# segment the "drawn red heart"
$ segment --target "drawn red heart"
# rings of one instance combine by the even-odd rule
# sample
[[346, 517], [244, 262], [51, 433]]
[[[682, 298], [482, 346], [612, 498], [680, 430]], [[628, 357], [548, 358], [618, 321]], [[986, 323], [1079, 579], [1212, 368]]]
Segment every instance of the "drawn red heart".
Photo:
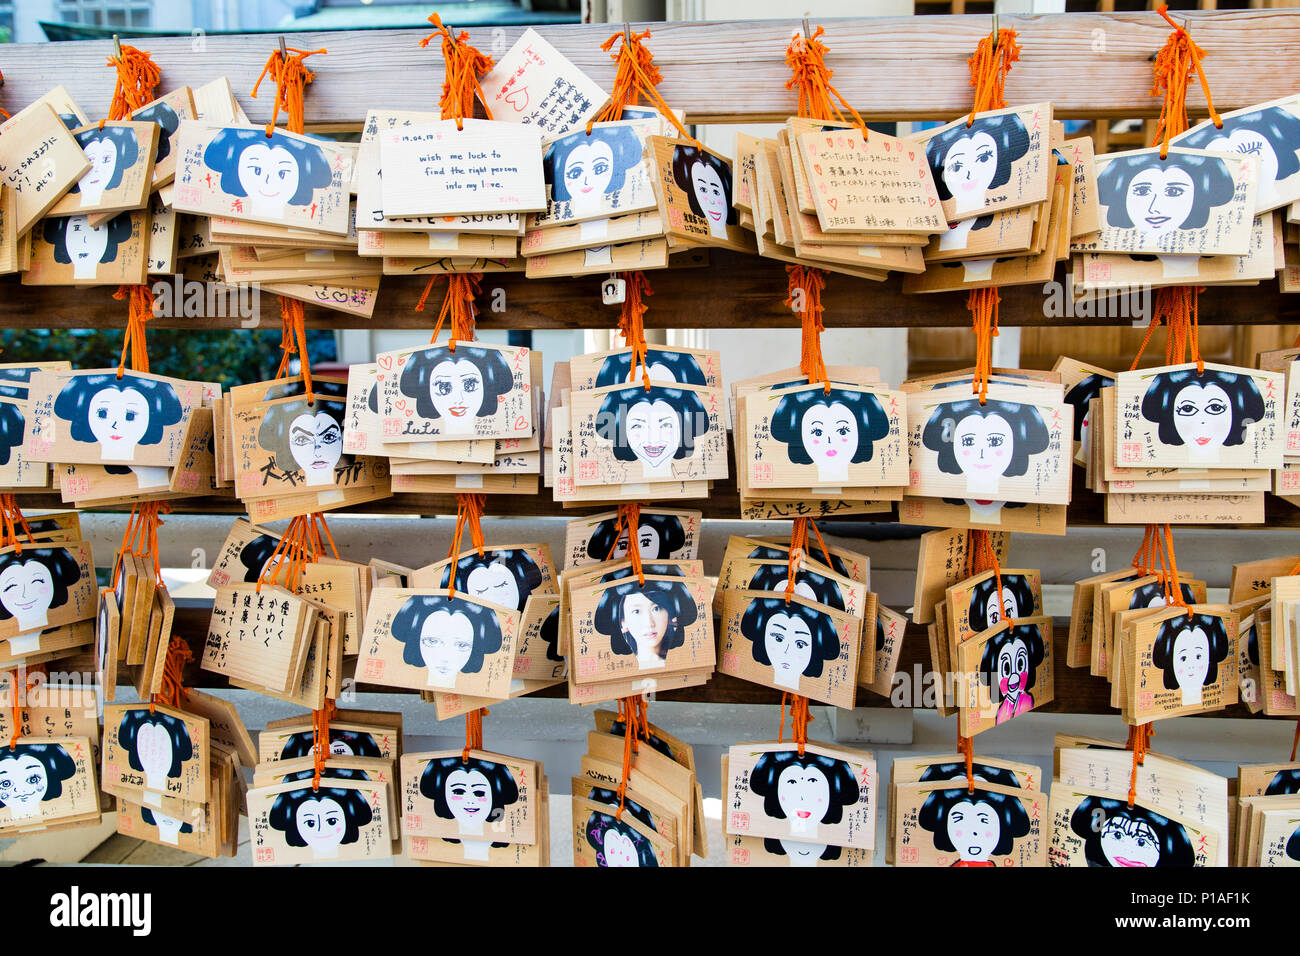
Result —
[[380, 356], [378, 359], [378, 366], [383, 369], [387, 370], [392, 367], [392, 356]]
[[814, 170], [818, 176], [822, 175], [822, 170], [819, 164], [814, 164]]
[[837, 209], [837, 199], [832, 197], [827, 199], [828, 203], [833, 210]]
[[937, 204], [937, 199], [934, 197], [929, 197], [929, 205], [932, 207]]
[[517, 112], [522, 112], [527, 108], [529, 101], [529, 97], [526, 87], [520, 87], [507, 94], [504, 98], [505, 102], [511, 106]]
[[913, 160], [915, 159], [915, 155], [914, 151], [909, 151], [909, 161]]
[[381, 382], [385, 380], [385, 375], [383, 374], [378, 374], [376, 377], [377, 382]]

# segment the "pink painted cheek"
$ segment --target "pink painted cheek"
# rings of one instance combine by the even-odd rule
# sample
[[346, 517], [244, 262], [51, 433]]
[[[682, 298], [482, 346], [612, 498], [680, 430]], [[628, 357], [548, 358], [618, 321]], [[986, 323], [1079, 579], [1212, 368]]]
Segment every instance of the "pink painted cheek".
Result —
[[463, 798], [461, 796], [453, 795], [450, 799], [455, 802], [461, 802]]
[[999, 458], [1003, 457], [1004, 453], [1001, 449], [994, 451], [994, 456]]
[[820, 444], [820, 440], [818, 439], [813, 439], [812, 442], [813, 445], [818, 445]]
[[1004, 677], [1000, 679], [999, 685], [1000, 691], [1004, 694], [1008, 693], [1009, 687], [1009, 677]]

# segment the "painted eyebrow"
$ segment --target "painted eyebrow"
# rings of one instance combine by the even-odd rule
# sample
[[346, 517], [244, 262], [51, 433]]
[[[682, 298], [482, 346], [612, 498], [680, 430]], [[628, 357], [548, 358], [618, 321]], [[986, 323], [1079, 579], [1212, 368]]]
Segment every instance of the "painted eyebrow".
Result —
[[294, 425], [291, 429], [291, 434], [298, 433], [305, 435], [311, 435], [314, 433], [303, 427]]

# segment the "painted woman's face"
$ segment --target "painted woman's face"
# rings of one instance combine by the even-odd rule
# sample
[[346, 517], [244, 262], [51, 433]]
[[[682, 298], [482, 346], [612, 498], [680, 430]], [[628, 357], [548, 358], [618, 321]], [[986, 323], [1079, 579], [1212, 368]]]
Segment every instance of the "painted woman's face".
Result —
[[[642, 558], [654, 559], [658, 557], [661, 539], [659, 533], [652, 527], [648, 525], [639, 526], [637, 540], [639, 553]], [[628, 534], [626, 530], [622, 530], [616, 540], [613, 552], [611, 554], [611, 560], [625, 557], [628, 553]]]
[[139, 760], [148, 780], [159, 781], [152, 786], [159, 786], [172, 767], [173, 749], [172, 738], [166, 727], [160, 724], [146, 723], [139, 728], [136, 737], [136, 747]]
[[978, 484], [995, 484], [1010, 466], [1013, 450], [1012, 426], [1001, 416], [996, 414], [987, 417], [971, 414], [960, 420], [953, 429], [952, 441], [955, 458], [963, 473]]
[[65, 247], [74, 271], [74, 278], [93, 278], [103, 258], [108, 246], [108, 232], [107, 223], [92, 228], [85, 216], [72, 216], [67, 221], [65, 237]]
[[483, 395], [483, 382], [482, 371], [472, 361], [465, 359], [455, 360], [449, 358], [438, 363], [434, 368], [430, 383], [430, 397], [435, 408], [446, 424], [448, 431], [464, 432], [472, 430], [473, 420], [481, 408]]
[[643, 593], [633, 592], [622, 599], [622, 628], [641, 655], [656, 652], [669, 627], [669, 615], [667, 610], [652, 601]]
[[1100, 845], [1104, 855], [1110, 865], [1118, 867], [1153, 867], [1159, 864], [1160, 852], [1157, 838], [1153, 829], [1144, 821], [1132, 821], [1122, 817], [1112, 817], [1104, 824], [1100, 837]]
[[98, 203], [107, 184], [111, 179], [117, 164], [118, 152], [114, 145], [106, 140], [101, 139], [92, 142], [82, 150], [91, 164], [91, 168], [78, 183], [78, 188], [82, 195], [82, 206]]
[[469, 592], [482, 600], [510, 608], [521, 610], [519, 586], [514, 576], [504, 563], [495, 562], [489, 565], [476, 567], [469, 572], [466, 579], [466, 587]]
[[1000, 821], [997, 813], [988, 804], [981, 802], [963, 801], [951, 807], [946, 818], [947, 836], [959, 854], [960, 858], [965, 861], [984, 862], [990, 857], [1000, 838]]
[[640, 401], [627, 408], [625, 423], [627, 443], [637, 458], [652, 468], [658, 468], [672, 460], [682, 443], [681, 424], [678, 414], [670, 404], [660, 399], [653, 401]]
[[803, 443], [814, 464], [821, 466], [841, 465], [846, 467], [857, 451], [859, 434], [856, 416], [844, 403], [836, 401], [828, 405], [814, 404], [805, 411], [801, 420], [801, 431]]
[[294, 460], [304, 475], [306, 485], [332, 485], [334, 481], [334, 469], [341, 457], [342, 435], [340, 424], [327, 413], [322, 411], [313, 415], [306, 413], [297, 416], [290, 425], [289, 433], [290, 447]]
[[460, 824], [462, 832], [481, 832], [492, 811], [492, 790], [487, 777], [479, 770], [456, 769], [448, 775], [445, 785], [445, 798], [453, 816]]
[[1158, 236], [1181, 227], [1192, 211], [1195, 195], [1194, 185], [1188, 173], [1179, 166], [1170, 165], [1165, 168], [1152, 167], [1142, 170], [1130, 181], [1125, 199], [1127, 215], [1140, 232], [1150, 237]]
[[639, 867], [639, 859], [634, 842], [630, 837], [611, 827], [605, 830], [602, 842], [605, 867]]
[[794, 830], [816, 827], [824, 818], [830, 806], [830, 791], [829, 782], [821, 770], [814, 767], [809, 768], [793, 765], [783, 769], [778, 779], [778, 803]]
[[1014, 697], [1027, 687], [1029, 672], [1029, 654], [1025, 642], [1017, 637], [1001, 647], [997, 656], [997, 677], [1001, 698]]
[[1204, 385], [1190, 384], [1178, 391], [1173, 404], [1174, 423], [1177, 434], [1191, 450], [1209, 450], [1221, 447], [1228, 435], [1232, 424], [1231, 404], [1227, 393], [1217, 384]]
[[992, 627], [1004, 619], [1014, 620], [1021, 615], [1016, 596], [1009, 590], [1005, 588], [1002, 591], [1002, 602], [998, 601], [995, 595], [990, 595], [985, 607], [985, 622], [987, 627]]
[[1239, 127], [1227, 135], [1217, 136], [1205, 146], [1206, 150], [1219, 153], [1227, 152], [1256, 157], [1259, 162], [1259, 190], [1276, 194], [1275, 184], [1278, 172], [1278, 159], [1273, 146], [1265, 136], [1255, 130], [1243, 127]]
[[344, 810], [337, 801], [329, 797], [323, 797], [319, 799], [310, 798], [303, 801], [298, 807], [295, 813], [295, 822], [300, 835], [314, 854], [324, 854], [333, 851], [340, 845], [346, 831], [346, 820]]
[[27, 816], [34, 815], [47, 790], [48, 776], [45, 766], [29, 753], [15, 758], [0, 759], [0, 801], [16, 816]]
[[998, 163], [996, 143], [989, 134], [979, 131], [970, 136], [959, 139], [949, 148], [944, 160], [942, 179], [959, 209], [977, 208], [984, 204], [985, 195], [996, 173]]
[[764, 631], [764, 646], [769, 660], [774, 669], [776, 682], [784, 685], [797, 687], [799, 678], [807, 668], [812, 656], [811, 630], [808, 622], [798, 615], [777, 612], [768, 618]]
[[47, 567], [35, 558], [11, 565], [0, 574], [0, 602], [16, 620], [20, 629], [27, 629], [24, 625], [43, 626], [47, 619], [46, 613], [51, 603], [53, 592], [52, 577]]
[[273, 214], [282, 215], [285, 207], [297, 191], [300, 177], [298, 163], [291, 153], [282, 146], [268, 146], [262, 143], [255, 143], [243, 150], [238, 159], [238, 175], [240, 184], [250, 199], [254, 207], [263, 209]]
[[454, 686], [456, 675], [468, 661], [473, 649], [473, 626], [468, 617], [461, 613], [452, 614], [445, 610], [438, 610], [426, 618], [421, 629], [420, 644], [421, 655], [428, 670], [430, 683], [439, 686]]
[[150, 417], [149, 403], [143, 394], [135, 388], [120, 389], [107, 387], [98, 391], [91, 399], [88, 407], [89, 427], [100, 446], [103, 458], [110, 460], [128, 460], [133, 456], [136, 446], [147, 431]]
[[1209, 638], [1203, 627], [1196, 626], [1182, 630], [1174, 641], [1172, 658], [1174, 673], [1179, 687], [1199, 688], [1203, 686], [1208, 675], [1209, 661]]
[[696, 202], [706, 218], [712, 235], [725, 235], [728, 210], [728, 200], [721, 178], [716, 170], [708, 164], [697, 161], [691, 167], [690, 176]]
[[583, 208], [595, 208], [609, 187], [613, 174], [613, 154], [609, 144], [598, 138], [593, 136], [570, 151], [565, 161], [562, 173], [565, 185], [574, 205]]

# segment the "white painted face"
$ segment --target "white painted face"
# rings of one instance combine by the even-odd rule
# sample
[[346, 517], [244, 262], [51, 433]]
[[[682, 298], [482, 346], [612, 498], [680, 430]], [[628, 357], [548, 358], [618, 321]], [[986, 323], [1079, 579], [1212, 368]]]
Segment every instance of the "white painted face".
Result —
[[295, 811], [295, 822], [299, 833], [315, 856], [334, 856], [346, 832], [346, 821], [343, 808], [337, 801], [329, 797], [305, 799]]
[[954, 456], [961, 470], [968, 477], [968, 484], [978, 487], [996, 488], [998, 481], [1010, 465], [1014, 448], [1011, 425], [1000, 415], [995, 414], [984, 417], [971, 413], [960, 420], [954, 428], [952, 437]]
[[166, 727], [160, 724], [146, 723], [138, 729], [136, 737], [136, 748], [138, 757], [146, 777], [146, 782], [151, 789], [162, 789], [172, 765], [173, 757], [173, 745], [171, 736]]
[[139, 390], [130, 387], [123, 389], [104, 387], [92, 396], [88, 408], [88, 424], [100, 447], [103, 459], [116, 461], [129, 460], [133, 457], [136, 447], [147, 431], [150, 418], [150, 403]]
[[1257, 211], [1266, 209], [1277, 200], [1276, 181], [1278, 177], [1278, 161], [1276, 153], [1267, 138], [1255, 130], [1239, 127], [1227, 135], [1216, 136], [1205, 146], [1206, 150], [1214, 152], [1228, 152], [1255, 157], [1259, 163], [1259, 176], [1256, 207]]
[[791, 824], [792, 832], [814, 829], [825, 817], [830, 805], [830, 790], [829, 781], [821, 770], [815, 767], [808, 768], [792, 765], [784, 769], [778, 778], [777, 787], [778, 804]]
[[1194, 452], [1208, 452], [1222, 447], [1232, 425], [1231, 403], [1227, 394], [1218, 384], [1199, 385], [1191, 384], [1181, 389], [1175, 397], [1173, 405], [1174, 423], [1177, 433], [1187, 447]]
[[440, 362], [435, 366], [430, 382], [430, 398], [447, 431], [455, 433], [467, 433], [473, 430], [474, 420], [482, 406], [483, 396], [483, 376], [477, 365], [467, 359], [456, 360], [449, 358]]
[[682, 445], [681, 423], [678, 414], [670, 404], [660, 399], [653, 401], [639, 401], [627, 408], [625, 420], [626, 438], [628, 445], [636, 457], [650, 467], [656, 469], [667, 466]]
[[352, 756], [354, 753], [350, 746], [342, 739], [330, 741], [329, 747], [330, 753], [334, 755], [341, 755]]
[[1209, 667], [1209, 638], [1204, 628], [1198, 625], [1181, 631], [1174, 641], [1172, 658], [1174, 674], [1180, 688], [1194, 688], [1198, 690], [1204, 686]]
[[[812, 601], [820, 603], [817, 595], [812, 586], [806, 581], [802, 581], [796, 580], [796, 582], [793, 593]], [[789, 581], [788, 577], [777, 582], [772, 589], [773, 593], [783, 594], [788, 586]]]
[[[641, 525], [638, 529], [637, 543], [639, 553], [642, 558], [654, 559], [659, 556], [661, 545], [661, 536], [655, 528], [649, 525]], [[624, 547], [626, 554], [626, 543]]]
[[658, 382], [676, 382], [677, 380], [674, 372], [666, 365], [661, 362], [652, 362], [648, 364], [647, 372], [651, 380]]
[[767, 656], [774, 670], [774, 680], [780, 686], [797, 688], [800, 677], [807, 668], [812, 656], [811, 630], [806, 620], [798, 615], [779, 612], [768, 617], [764, 631], [764, 645]]
[[711, 235], [725, 239], [728, 213], [728, 200], [721, 177], [713, 167], [697, 160], [690, 169], [691, 182], [697, 204], [705, 216]]
[[518, 583], [506, 564], [495, 562], [486, 566], [477, 566], [470, 571], [466, 579], [466, 587], [469, 592], [482, 600], [510, 608], [522, 610]]
[[1100, 844], [1103, 854], [1112, 867], [1153, 867], [1159, 864], [1160, 853], [1158, 839], [1153, 829], [1144, 821], [1132, 821], [1112, 816], [1104, 825], [1100, 837]]
[[613, 174], [613, 153], [609, 144], [598, 138], [592, 137], [570, 151], [565, 161], [562, 176], [576, 214], [581, 215], [598, 209], [602, 198], [609, 188]]
[[1029, 653], [1025, 642], [1017, 637], [1000, 648], [997, 657], [997, 677], [1001, 698], [1016, 697], [1027, 687], [1029, 672]]
[[455, 685], [456, 676], [471, 657], [473, 646], [473, 625], [467, 616], [461, 613], [452, 614], [445, 610], [438, 610], [426, 618], [421, 630], [420, 644], [421, 654], [428, 671], [430, 684], [434, 686], [451, 687]]
[[13, 815], [19, 817], [35, 816], [39, 811], [39, 805], [47, 791], [48, 775], [44, 764], [28, 753], [14, 758], [0, 758], [0, 799]]
[[108, 246], [108, 233], [107, 222], [95, 228], [90, 226], [85, 216], [74, 216], [68, 218], [65, 235], [65, 247], [74, 271], [74, 278], [82, 279], [94, 278]]
[[603, 847], [604, 863], [606, 867], [639, 867], [639, 859], [634, 842], [630, 837], [611, 827], [605, 830], [603, 836]]
[[45, 626], [48, 621], [47, 613], [53, 597], [52, 576], [44, 564], [34, 558], [23, 562], [10, 565], [0, 575], [0, 603], [15, 619], [20, 631], [26, 631]]
[[341, 426], [330, 415], [322, 411], [315, 414], [303, 413], [292, 420], [289, 430], [289, 441], [293, 459], [304, 476], [304, 484], [308, 486], [334, 485], [335, 467], [341, 458], [342, 440]]
[[819, 468], [830, 467], [845, 470], [858, 449], [859, 430], [856, 416], [844, 403], [837, 401], [828, 405], [814, 404], [805, 411], [801, 419], [801, 434], [804, 446], [812, 460]]
[[826, 844], [813, 843], [781, 839], [780, 844], [786, 855], [791, 867], [815, 867], [818, 861], [826, 849]]
[[182, 823], [180, 819], [164, 814], [157, 810], [150, 808], [161, 839], [165, 842], [173, 845], [177, 844]]
[[997, 813], [987, 804], [982, 802], [962, 801], [951, 808], [946, 817], [946, 831], [949, 839], [963, 861], [983, 862], [989, 859], [1000, 838], [1000, 820]]
[[1194, 185], [1188, 173], [1180, 167], [1171, 165], [1164, 169], [1153, 167], [1142, 170], [1130, 181], [1125, 199], [1126, 209], [1129, 219], [1147, 239], [1157, 237], [1181, 227], [1192, 211], [1195, 195]]
[[985, 622], [987, 627], [991, 627], [1001, 622], [1004, 618], [1014, 620], [1020, 616], [1020, 611], [1016, 597], [1010, 590], [1003, 588], [1002, 593], [1002, 602], [998, 601], [995, 595], [990, 595], [985, 607]]
[[78, 183], [82, 207], [99, 203], [103, 193], [112, 177], [117, 165], [118, 151], [112, 143], [103, 139], [94, 141], [82, 149], [91, 164], [91, 168]]
[[959, 212], [982, 207], [988, 190], [997, 170], [998, 160], [996, 143], [988, 133], [978, 130], [973, 135], [961, 138], [951, 145], [945, 157], [942, 172], [942, 180], [952, 197]]
[[481, 833], [492, 811], [492, 790], [488, 779], [481, 771], [456, 769], [448, 775], [445, 785], [445, 799], [460, 828], [460, 833]]
[[634, 646], [638, 654], [646, 656], [658, 653], [658, 648], [669, 628], [669, 612], [641, 593], [635, 592], [623, 597], [621, 615], [622, 627], [627, 638]]
[[280, 145], [270, 147], [263, 143], [257, 142], [243, 150], [238, 159], [238, 177], [241, 186], [249, 198], [253, 208], [266, 215], [282, 217], [290, 200], [298, 190], [300, 175], [297, 161], [289, 151]]
[[963, 499], [969, 510], [972, 519], [991, 524], [1000, 524], [1000, 515], [1005, 504], [1003, 500], [977, 499]]

